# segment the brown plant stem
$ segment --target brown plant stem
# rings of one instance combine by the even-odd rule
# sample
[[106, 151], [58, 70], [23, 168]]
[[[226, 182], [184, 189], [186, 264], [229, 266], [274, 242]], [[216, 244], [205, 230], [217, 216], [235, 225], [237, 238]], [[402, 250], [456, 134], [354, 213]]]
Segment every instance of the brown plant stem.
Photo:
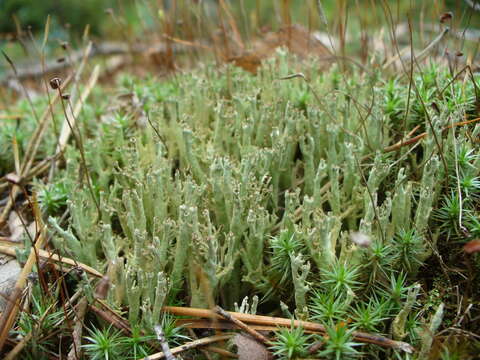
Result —
[[[65, 257], [61, 257], [56, 254], [47, 251], [42, 249], [38, 249], [38, 256], [42, 259], [48, 261], [52, 261], [64, 264], [71, 266], [80, 268], [86, 272], [96, 277], [102, 278], [100, 277], [104, 276], [96, 270], [87, 265], [78, 262], [72, 259]], [[16, 257], [16, 246], [12, 246], [0, 245], [0, 253]]]
[[[429, 133], [425, 132], [414, 137], [397, 143], [391, 146], [384, 148], [383, 152], [391, 152], [396, 151], [405, 146], [413, 144], [426, 137]], [[452, 128], [463, 126], [478, 122], [480, 121], [480, 118], [477, 118], [469, 120], [459, 122], [449, 125], [442, 129], [442, 133]]]
[[266, 345], [269, 343], [269, 339], [268, 339], [264, 336], [244, 323], [238, 319], [231, 313], [227, 312], [219, 306], [216, 306], [214, 310], [214, 311], [222, 317], [236, 325], [239, 328], [243, 330], [253, 337], [255, 340]]
[[[311, 331], [317, 333], [326, 334], [326, 329], [323, 325], [311, 322], [302, 321], [296, 320], [292, 321], [291, 319], [274, 317], [256, 315], [234, 312], [227, 312], [231, 315], [248, 324], [289, 327], [301, 327], [307, 331]], [[385, 347], [401, 350], [410, 353], [415, 349], [408, 343], [393, 340], [379, 335], [356, 331], [352, 333], [354, 340], [359, 342], [373, 344]], [[211, 310], [185, 307], [176, 307], [168, 306], [163, 308], [163, 311], [180, 316], [187, 316], [214, 319], [222, 318], [218, 314]]]

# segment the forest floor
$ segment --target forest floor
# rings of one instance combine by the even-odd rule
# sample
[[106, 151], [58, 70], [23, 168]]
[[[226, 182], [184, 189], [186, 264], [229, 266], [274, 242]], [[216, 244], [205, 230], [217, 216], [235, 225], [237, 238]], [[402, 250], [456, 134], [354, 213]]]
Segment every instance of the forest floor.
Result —
[[364, 37], [361, 46], [348, 55], [346, 32], [315, 32], [284, 17], [284, 25], [247, 37], [227, 5], [222, 4], [225, 18], [218, 32], [208, 29], [198, 37], [180, 37], [170, 29], [145, 41], [87, 43], [75, 51], [63, 43], [53, 59], [25, 67], [3, 53], [12, 70], [2, 78], [0, 118], [0, 300], [0, 348], [6, 359], [172, 359], [275, 358], [298, 359], [476, 359], [480, 350], [480, 258], [480, 123], [480, 77], [475, 59], [475, 43], [460, 44], [465, 33], [454, 27], [450, 13], [415, 34], [407, 23], [392, 24]]

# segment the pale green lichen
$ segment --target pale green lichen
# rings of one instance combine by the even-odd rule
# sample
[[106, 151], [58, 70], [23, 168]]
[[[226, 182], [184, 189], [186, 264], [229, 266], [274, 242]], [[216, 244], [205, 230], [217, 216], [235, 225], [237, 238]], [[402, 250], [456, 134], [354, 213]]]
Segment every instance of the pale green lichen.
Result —
[[[407, 333], [405, 322], [417, 299], [418, 287], [413, 288], [406, 299], [382, 289], [400, 271], [413, 275], [430, 254], [431, 247], [427, 239], [434, 211], [447, 185], [443, 179], [451, 165], [452, 141], [444, 141], [439, 147], [433, 135], [441, 138], [446, 117], [432, 119], [433, 131], [427, 118], [422, 118], [418, 100], [413, 96], [415, 111], [406, 120], [408, 125], [416, 124], [428, 133], [420, 144], [406, 146], [397, 152], [384, 152], [385, 148], [399, 141], [407, 130], [389, 114], [382, 113], [384, 102], [367, 112], [362, 105], [369, 103], [373, 92], [385, 96], [385, 85], [367, 74], [352, 73], [352, 84], [342, 84], [338, 66], [306, 83], [303, 79], [275, 80], [292, 72], [291, 59], [282, 49], [275, 59], [267, 60], [256, 77], [229, 66], [229, 76], [208, 66], [165, 82], [131, 80], [131, 91], [138, 93], [155, 129], [130, 123], [128, 116], [111, 116], [109, 122], [96, 123], [97, 137], [86, 140], [86, 157], [101, 210], [99, 214], [85, 184], [84, 173], [79, 178], [80, 160], [72, 148], [67, 149], [68, 160], [63, 175], [72, 184], [78, 184], [67, 204], [71, 217], [65, 226], [52, 218], [49, 222], [55, 247], [66, 255], [75, 254], [76, 259], [107, 273], [112, 280], [112, 290], [106, 300], [116, 308], [128, 307], [129, 322], [151, 327], [158, 321], [161, 306], [181, 300], [187, 306], [209, 307], [218, 302], [231, 310], [242, 298], [260, 296], [259, 305], [277, 303], [298, 318], [308, 319], [313, 290], [322, 294], [332, 288], [339, 290], [331, 306], [343, 302], [345, 317], [350, 306], [374, 297], [390, 305], [385, 314], [396, 338], [404, 338]], [[402, 232], [416, 234], [416, 252], [402, 263], [394, 252], [399, 249], [396, 240]], [[370, 245], [363, 247], [351, 242], [349, 234], [358, 231], [370, 240]], [[158, 95], [161, 86], [175, 87], [170, 98]], [[408, 84], [395, 84], [403, 97], [408, 90]], [[315, 61], [300, 65], [315, 74]], [[369, 82], [373, 88], [353, 84], [355, 80]], [[479, 165], [479, 158], [472, 159], [471, 166]], [[348, 96], [347, 91], [355, 91], [355, 100]], [[322, 95], [319, 103], [311, 91]], [[249, 311], [243, 302], [238, 310]], [[440, 235], [433, 231], [433, 241]]]

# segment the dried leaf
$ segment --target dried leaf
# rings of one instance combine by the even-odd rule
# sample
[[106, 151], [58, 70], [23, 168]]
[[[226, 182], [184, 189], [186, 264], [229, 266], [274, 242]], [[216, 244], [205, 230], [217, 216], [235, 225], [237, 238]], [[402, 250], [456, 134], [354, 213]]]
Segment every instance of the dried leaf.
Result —
[[464, 251], [469, 254], [480, 252], [480, 239], [476, 239], [474, 240], [473, 240], [464, 245]]
[[325, 45], [311, 32], [299, 25], [292, 25], [281, 28], [278, 32], [269, 32], [262, 38], [255, 40], [251, 51], [245, 54], [240, 51], [240, 55], [228, 58], [227, 61], [232, 63], [254, 74], [255, 74], [263, 59], [267, 58], [274, 55], [276, 49], [280, 47], [286, 47], [292, 53], [302, 58], [306, 58], [310, 56], [325, 57], [331, 56], [331, 53]]
[[268, 360], [273, 359], [273, 357], [266, 347], [248, 336], [243, 334], [237, 334], [233, 339], [233, 343], [237, 346], [238, 350], [239, 360]]
[[302, 26], [294, 24], [290, 26], [282, 27], [279, 31], [275, 32], [267, 33], [264, 38], [257, 41], [254, 45], [254, 52], [261, 57], [266, 57], [272, 55], [277, 47], [286, 47], [292, 53], [300, 57], [305, 58], [309, 56], [314, 56], [323, 57], [330, 56], [331, 54], [327, 47], [310, 31]]
[[233, 62], [236, 66], [240, 67], [249, 72], [256, 74], [258, 68], [261, 64], [261, 58], [254, 54], [247, 54], [241, 56], [233, 57], [228, 59], [229, 62]]
[[445, 13], [441, 15], [440, 19], [440, 23], [442, 23], [442, 24], [448, 21], [452, 20], [453, 16], [453, 13], [451, 12], [445, 12]]

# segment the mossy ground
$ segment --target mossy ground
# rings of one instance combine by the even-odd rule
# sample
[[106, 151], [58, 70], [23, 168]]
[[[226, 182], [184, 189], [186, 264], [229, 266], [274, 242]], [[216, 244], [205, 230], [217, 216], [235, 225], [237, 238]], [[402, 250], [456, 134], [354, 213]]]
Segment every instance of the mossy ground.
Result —
[[[316, 59], [299, 59], [281, 48], [253, 75], [231, 65], [200, 64], [194, 69], [165, 78], [122, 75], [112, 88], [98, 86], [82, 109], [71, 141], [59, 164], [27, 186], [28, 194], [36, 193], [48, 231], [50, 249], [108, 275], [110, 286], [105, 302], [128, 322], [134, 335], [120, 334], [92, 312], [85, 319], [86, 358], [139, 358], [154, 352], [151, 343], [154, 326], [161, 323], [171, 345], [184, 343], [191, 334], [174, 326], [173, 318], [162, 313], [164, 304], [208, 308], [218, 304], [228, 310], [240, 310], [320, 322], [329, 330], [323, 347], [310, 357], [333, 358], [473, 359], [478, 353], [479, 255], [466, 255], [462, 246], [479, 236], [480, 162], [479, 139], [480, 77], [467, 71], [458, 74], [433, 58], [397, 75], [373, 65], [365, 71], [340, 60], [327, 69]], [[14, 329], [21, 336], [36, 335], [20, 356], [31, 359], [67, 351], [71, 340], [72, 317], [66, 299], [74, 293], [85, 293], [88, 302], [93, 303], [96, 281], [74, 270], [61, 277], [51, 269], [42, 269], [39, 282], [31, 282], [32, 301]], [[15, 138], [22, 158], [36, 119], [32, 115], [21, 124], [3, 123], [0, 127], [0, 170], [6, 174], [16, 168], [11, 138]], [[307, 346], [315, 340], [299, 330], [279, 332], [271, 349], [280, 357], [306, 357]], [[352, 330], [371, 332], [408, 342], [416, 348], [414, 355], [352, 342]], [[39, 160], [53, 153], [62, 120], [60, 110], [38, 153]], [[28, 101], [8, 110], [11, 114], [27, 113]], [[35, 107], [46, 108], [46, 99], [36, 99]], [[53, 336], [60, 331], [67, 340], [58, 343]], [[27, 251], [18, 250], [18, 259], [24, 259]], [[189, 356], [200, 359], [202, 353], [192, 352]]]

